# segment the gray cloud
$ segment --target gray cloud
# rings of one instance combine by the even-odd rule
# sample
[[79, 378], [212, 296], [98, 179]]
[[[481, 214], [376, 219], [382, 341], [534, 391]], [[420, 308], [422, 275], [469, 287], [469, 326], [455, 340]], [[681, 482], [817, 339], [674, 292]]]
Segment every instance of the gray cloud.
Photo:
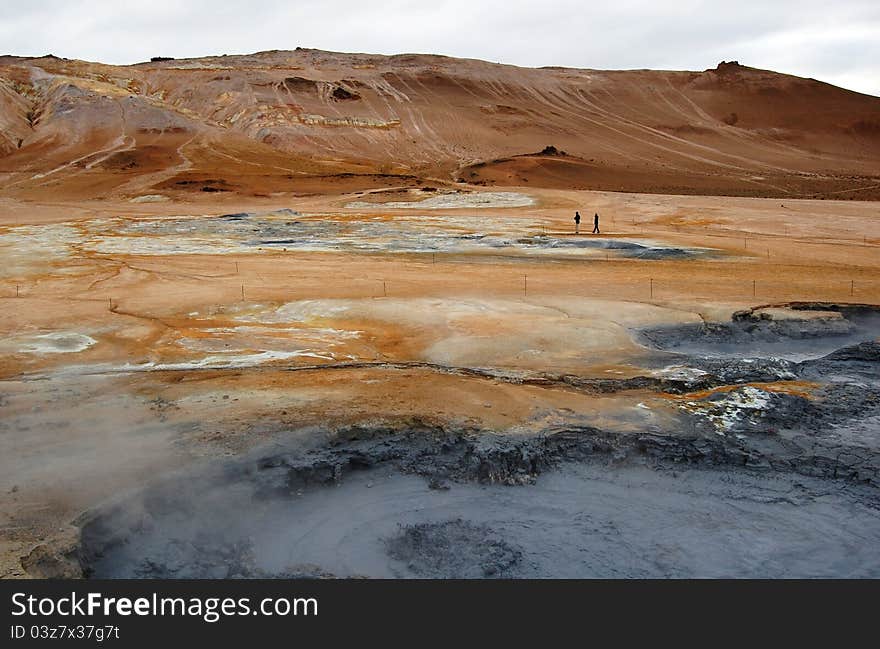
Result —
[[444, 54], [529, 66], [558, 65], [603, 69], [635, 68], [704, 69], [723, 59], [737, 59], [744, 64], [820, 79], [858, 91], [880, 95], [880, 3], [875, 0], [799, 0], [679, 1], [617, 0], [612, 3], [591, 3], [580, 0], [554, 0], [542, 3], [531, 0], [434, 0], [430, 3], [395, 0], [372, 4], [359, 0], [254, 0], [231, 3], [218, 0], [153, 0], [137, 3], [120, 0], [5, 0], [0, 7], [0, 48], [4, 53], [39, 55], [51, 52], [59, 56], [115, 63], [133, 63], [156, 55], [184, 57], [306, 47], [343, 51], [386, 53], [419, 52]]

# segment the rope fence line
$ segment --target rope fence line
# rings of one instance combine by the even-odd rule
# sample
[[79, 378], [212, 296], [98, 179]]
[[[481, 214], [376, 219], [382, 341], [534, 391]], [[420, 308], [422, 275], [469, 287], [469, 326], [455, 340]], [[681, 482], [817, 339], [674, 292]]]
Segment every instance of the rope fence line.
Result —
[[[880, 281], [840, 279], [815, 283], [777, 281], [742, 278], [690, 283], [686, 291], [682, 291], [681, 282], [671, 278], [650, 277], [606, 287], [602, 290], [591, 290], [591, 286], [560, 285], [539, 276], [523, 274], [511, 274], [507, 284], [501, 281], [487, 287], [479, 295], [487, 298], [506, 297], [538, 298], [542, 296], [566, 296], [601, 299], [641, 300], [645, 298], [655, 300], [688, 298], [707, 300], [773, 300], [782, 302], [793, 301], [858, 301], [880, 303]], [[416, 278], [390, 279], [378, 280], [352, 277], [350, 285], [365, 284], [364, 290], [325, 292], [317, 292], [301, 285], [255, 286], [247, 290], [247, 300], [277, 299], [280, 294], [287, 294], [296, 299], [345, 299], [434, 296], [442, 295], [445, 291], [437, 291], [437, 282], [423, 284]], [[379, 285], [382, 290], [375, 290], [369, 287]], [[246, 301], [243, 291], [241, 301]], [[555, 285], [548, 287], [548, 281]], [[463, 294], [471, 294], [466, 289]]]
[[[748, 241], [752, 239], [758, 239], [762, 238], [766, 240], [780, 243], [784, 242], [789, 245], [794, 246], [800, 245], [817, 246], [842, 246], [851, 247], [855, 246], [871, 248], [880, 245], [880, 242], [872, 240], [864, 240], [828, 239], [814, 240], [806, 238], [798, 238], [786, 237], [779, 235], [762, 234], [760, 235], [752, 235], [746, 238], [742, 248], [749, 250]], [[742, 235], [730, 234], [706, 234], [705, 236], [711, 238], [734, 239], [740, 238]]]
[[[792, 299], [817, 299], [819, 295], [834, 299], [862, 297], [880, 302], [880, 280], [839, 276], [831, 279], [819, 278], [813, 281], [795, 278], [788, 279], [778, 275], [771, 279], [743, 274], [735, 278], [686, 279], [658, 276], [614, 278], [599, 268], [595, 278], [581, 276], [582, 283], [576, 279], [544, 276], [540, 273], [516, 273], [511, 270], [509, 283], [504, 281], [501, 274], [490, 283], [484, 284], [486, 297], [494, 294], [517, 293], [523, 296], [558, 295], [603, 295], [608, 293], [629, 299], [687, 295], [691, 297], [708, 299], [731, 297], [788, 296]], [[355, 290], [364, 297], [387, 297], [392, 293], [402, 296], [422, 293], [428, 296], [436, 291], [439, 280], [442, 284], [442, 276], [434, 275], [427, 282], [409, 272], [405, 277], [381, 277], [347, 276], [345, 285], [352, 287], [366, 284], [363, 291]], [[309, 285], [316, 290], [320, 285], [319, 277], [310, 277], [307, 283], [291, 284], [274, 284], [257, 275], [254, 282], [248, 283], [241, 278], [229, 287], [240, 301], [255, 300], [268, 295], [306, 293], [313, 299], [317, 297]], [[39, 290], [38, 283], [26, 289], [19, 283], [0, 294], [1, 299], [56, 298], [73, 299], [72, 295], [61, 296]], [[120, 304], [116, 296], [104, 292], [105, 297], [84, 295], [76, 296], [77, 301], [105, 302], [111, 311]], [[473, 286], [472, 278], [450, 277], [450, 289], [457, 285]], [[368, 288], [381, 285], [381, 292]], [[201, 279], [209, 283], [213, 279]], [[124, 289], [119, 291], [124, 296]]]
[[[762, 238], [811, 245], [837, 245], [846, 246], [853, 245], [873, 247], [880, 246], [880, 238], [870, 237], [864, 234], [858, 237], [847, 237], [834, 234], [816, 234], [804, 233], [792, 236], [790, 227], [786, 226], [783, 232], [762, 232], [724, 227], [716, 225], [660, 224], [649, 221], [632, 220], [631, 225], [638, 228], [638, 232], [603, 232], [602, 237], [644, 235], [661, 236], [671, 229], [675, 234], [690, 234], [708, 237], [731, 239]], [[564, 228], [548, 231], [542, 228], [542, 234], [554, 236], [573, 236], [573, 232]], [[744, 247], [748, 248], [748, 242], [744, 242]]]
[[[776, 241], [786, 241], [791, 243], [813, 245], [836, 245], [847, 246], [854, 245], [871, 247], [880, 245], [880, 238], [868, 238], [866, 234], [861, 237], [851, 238], [836, 236], [811, 235], [807, 233], [792, 236], [789, 231], [782, 233], [759, 232], [744, 230], [727, 229], [722, 228], [723, 232], [716, 231], [712, 232], [707, 231], [709, 226], [686, 226], [674, 229], [677, 234], [698, 234], [698, 236], [731, 239], [741, 239], [764, 238]], [[644, 234], [649, 231], [655, 235], [663, 235], [663, 228], [667, 226], [654, 229], [640, 228], [639, 234]], [[632, 233], [619, 233], [622, 237]], [[607, 237], [618, 233], [608, 233]], [[743, 247], [747, 247], [747, 241]]]

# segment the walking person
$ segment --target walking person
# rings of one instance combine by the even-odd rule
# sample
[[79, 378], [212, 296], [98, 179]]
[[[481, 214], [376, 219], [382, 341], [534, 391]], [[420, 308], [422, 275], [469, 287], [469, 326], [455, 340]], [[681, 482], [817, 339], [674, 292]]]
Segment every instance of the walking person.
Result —
[[574, 218], [575, 226], [575, 233], [579, 235], [579, 226], [581, 219], [579, 212], [576, 211]]
[[594, 227], [592, 233], [594, 234], [598, 234], [600, 233], [599, 226], [599, 217], [598, 213], [595, 213], [594, 218]]

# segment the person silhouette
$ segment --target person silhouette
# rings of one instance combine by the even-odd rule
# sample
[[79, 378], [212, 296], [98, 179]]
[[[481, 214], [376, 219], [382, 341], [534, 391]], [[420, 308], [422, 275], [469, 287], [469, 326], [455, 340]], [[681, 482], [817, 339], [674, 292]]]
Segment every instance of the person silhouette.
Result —
[[596, 234], [600, 233], [599, 226], [599, 216], [597, 212], [594, 216], [594, 227], [592, 233]]
[[576, 211], [574, 218], [575, 226], [575, 231], [577, 235], [579, 232], [579, 226], [581, 218], [579, 214], [580, 213]]

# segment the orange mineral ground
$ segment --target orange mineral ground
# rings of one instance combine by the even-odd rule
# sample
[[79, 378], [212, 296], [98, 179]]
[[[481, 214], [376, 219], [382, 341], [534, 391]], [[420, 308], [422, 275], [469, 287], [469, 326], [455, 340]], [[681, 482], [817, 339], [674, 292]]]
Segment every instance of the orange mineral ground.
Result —
[[[848, 345], [877, 341], [880, 295], [880, 168], [880, 99], [809, 80], [728, 63], [702, 72], [531, 69], [426, 55], [377, 56], [298, 50], [115, 66], [56, 58], [0, 57], [0, 458], [0, 576], [75, 576], [79, 516], [153, 480], [217, 458], [237, 458], [282, 438], [307, 446], [354, 429], [485, 431], [520, 438], [569, 427], [622, 436], [647, 433], [749, 443], [730, 408], [785, 397], [803, 404], [836, 400], [811, 362]], [[875, 480], [880, 436], [871, 404], [846, 447], [859, 447], [861, 482]], [[729, 377], [703, 357], [791, 364]], [[686, 332], [673, 339], [651, 337], [659, 331]], [[584, 217], [577, 235], [572, 218], [576, 209]], [[601, 234], [589, 234], [598, 213]]]

